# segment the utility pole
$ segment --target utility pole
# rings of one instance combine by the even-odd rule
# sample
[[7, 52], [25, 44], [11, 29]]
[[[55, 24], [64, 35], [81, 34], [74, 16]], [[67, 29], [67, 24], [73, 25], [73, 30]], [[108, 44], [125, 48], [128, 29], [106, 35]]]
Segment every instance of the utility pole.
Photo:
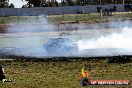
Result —
[[64, 0], [61, 0], [62, 5], [61, 3], [62, 7], [63, 19], [64, 21]]
[[20, 19], [19, 8], [17, 8], [18, 20], [18, 25], [20, 23]]
[[102, 1], [100, 0], [100, 21], [102, 21]]
[[125, 4], [125, 1], [123, 0], [123, 4]]
[[85, 0], [84, 0], [83, 4], [85, 7]]
[[5, 10], [4, 8], [3, 13], [3, 24], [4, 26], [5, 22], [4, 16], [5, 18], [4, 14], [5, 15], [4, 9]]

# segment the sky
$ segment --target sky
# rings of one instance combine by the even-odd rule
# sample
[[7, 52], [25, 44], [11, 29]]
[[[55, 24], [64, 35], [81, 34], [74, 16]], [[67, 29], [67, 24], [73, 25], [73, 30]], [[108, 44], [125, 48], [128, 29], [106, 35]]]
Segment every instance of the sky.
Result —
[[[9, 3], [13, 3], [15, 6], [15, 8], [20, 8], [25, 4], [27, 3], [23, 0], [25, 2], [22, 2], [22, 0], [9, 0]], [[57, 0], [59, 2], [62, 0]]]

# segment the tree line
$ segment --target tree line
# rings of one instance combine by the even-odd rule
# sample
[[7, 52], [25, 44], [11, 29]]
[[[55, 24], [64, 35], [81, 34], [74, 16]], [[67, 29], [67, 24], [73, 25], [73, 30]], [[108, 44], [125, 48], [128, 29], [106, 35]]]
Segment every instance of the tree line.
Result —
[[99, 5], [100, 3], [104, 5], [105, 4], [121, 4], [125, 3], [128, 4], [132, 3], [132, 0], [61, 0], [60, 4], [59, 2], [56, 1], [58, 0], [26, 0], [28, 3], [22, 7], [30, 7], [28, 8], [33, 7], [52, 7], [67, 6], [77, 6], [92, 5]]
[[91, 5], [95, 5], [104, 4], [102, 5], [107, 4], [121, 4], [125, 3], [128, 4], [132, 3], [132, 0], [61, 0], [60, 4], [59, 2], [56, 1], [58, 0], [26, 0], [28, 3], [22, 7], [51, 7], [66, 6], [78, 6]]
[[[24, 0], [26, 1], [27, 1], [27, 4], [22, 6], [22, 8], [26, 8], [37, 7], [52, 7], [67, 6], [78, 6], [93, 5], [99, 5], [100, 3], [104, 5], [107, 4], [123, 4], [123, 3], [127, 4], [131, 4], [132, 2], [132, 0], [61, 0], [61, 2], [56, 1], [58, 0]], [[13, 3], [9, 4], [9, 0], [0, 0], [0, 8], [14, 8], [15, 7]], [[21, 1], [25, 1], [23, 0], [21, 0]]]
[[13, 3], [9, 4], [9, 0], [0, 0], [0, 8], [14, 8], [15, 7]]

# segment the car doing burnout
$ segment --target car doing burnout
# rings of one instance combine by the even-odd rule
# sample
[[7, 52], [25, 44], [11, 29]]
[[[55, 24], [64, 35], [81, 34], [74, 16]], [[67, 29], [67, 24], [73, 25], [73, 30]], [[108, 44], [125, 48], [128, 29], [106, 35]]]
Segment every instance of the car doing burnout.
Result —
[[76, 43], [74, 43], [71, 39], [67, 38], [50, 38], [44, 45], [44, 47], [47, 53], [47, 55], [53, 55], [57, 56], [68, 55], [73, 55], [77, 54], [77, 53], [79, 49]]

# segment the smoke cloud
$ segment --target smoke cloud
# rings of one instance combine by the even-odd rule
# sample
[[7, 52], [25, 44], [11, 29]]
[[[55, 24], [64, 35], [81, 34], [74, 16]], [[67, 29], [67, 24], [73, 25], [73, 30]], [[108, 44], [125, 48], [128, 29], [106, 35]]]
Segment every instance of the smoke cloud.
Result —
[[83, 39], [78, 42], [79, 48], [81, 50], [87, 49], [91, 49], [106, 48], [123, 48], [127, 49], [132, 48], [132, 28], [124, 27], [126, 28], [123, 28], [121, 33], [112, 33], [111, 35], [103, 36], [100, 37], [96, 39], [92, 39], [88, 40]]
[[[103, 49], [112, 49], [110, 50], [111, 51], [107, 50], [107, 54], [112, 52], [113, 50], [113, 54], [114, 53], [124, 52], [124, 54], [128, 53], [132, 53], [132, 28], [131, 21], [126, 21], [122, 22], [121, 21], [117, 22], [109, 22], [108, 24], [110, 28], [113, 28], [111, 29], [107, 29], [110, 30], [120, 30], [121, 32], [116, 33], [118, 32], [116, 32], [109, 34], [105, 36], [103, 36], [103, 35], [97, 38], [85, 39], [81, 39], [83, 40], [78, 41], [79, 50], [83, 50], [90, 49], [90, 50], [92, 49], [96, 50]], [[115, 52], [114, 49], [118, 49], [120, 49]], [[100, 53], [102, 52], [97, 52]], [[102, 53], [104, 53], [103, 51]]]
[[[130, 21], [122, 21], [118, 20], [120, 21], [111, 21], [107, 23], [88, 24], [86, 27], [87, 24], [69, 24], [69, 27], [65, 26], [65, 28], [69, 28], [67, 32], [68, 32], [68, 35], [64, 33], [62, 33], [66, 36], [60, 36], [70, 38], [75, 41], [76, 41], [79, 49], [79, 51], [76, 56], [98, 56], [111, 55], [128, 54], [132, 54], [132, 22]], [[35, 23], [36, 22], [32, 20], [34, 19], [30, 19], [30, 21], [24, 22], [24, 25], [17, 25], [10, 27], [9, 27], [7, 32], [12, 33], [21, 33], [15, 36], [15, 43], [11, 43], [11, 41], [9, 45], [11, 47], [13, 46], [14, 48], [6, 48], [5, 47], [4, 52], [12, 55], [22, 56], [39, 57], [46, 57], [44, 56], [53, 57], [49, 55], [48, 55], [44, 48], [44, 43], [49, 39], [47, 38], [58, 36], [56, 37], [60, 37], [58, 34], [65, 31], [58, 31], [56, 29], [56, 25], [52, 24], [53, 23], [48, 22], [45, 16], [39, 16], [38, 23], [37, 25], [30, 23], [31, 22]], [[78, 30], [72, 30], [72, 31], [69, 29], [74, 28]], [[68, 57], [72, 56], [70, 53], [67, 55]], [[105, 33], [107, 32], [104, 30], [106, 30], [110, 33]], [[16, 48], [14, 45], [12, 44], [16, 44]], [[62, 28], [61, 30], [63, 29], [63, 26], [60, 27]], [[60, 54], [56, 55], [59, 56], [60, 56]], [[118, 30], [119, 32], [116, 31]], [[52, 34], [53, 32], [53, 36]], [[0, 50], [1, 52], [1, 48]]]

